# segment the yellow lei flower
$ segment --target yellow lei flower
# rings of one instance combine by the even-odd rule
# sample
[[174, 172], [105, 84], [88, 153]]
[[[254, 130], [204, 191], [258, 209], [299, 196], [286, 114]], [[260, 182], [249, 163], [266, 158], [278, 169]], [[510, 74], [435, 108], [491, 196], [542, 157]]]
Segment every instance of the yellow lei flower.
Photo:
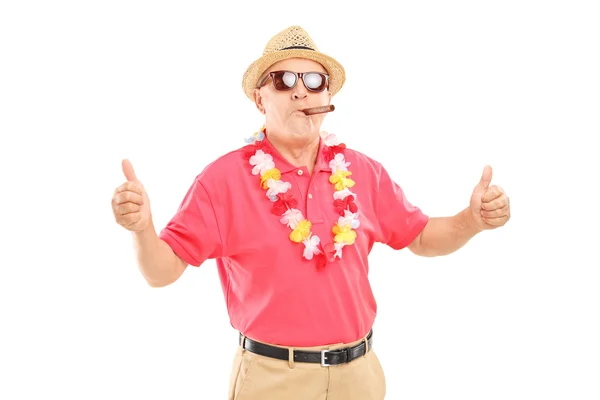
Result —
[[346, 177], [352, 174], [351, 171], [342, 171], [338, 170], [336, 173], [331, 175], [329, 179], [330, 183], [334, 184], [335, 190], [338, 191], [344, 190], [346, 188], [353, 187], [356, 183], [351, 179]]
[[310, 234], [310, 230], [312, 225], [310, 221], [305, 219], [298, 223], [297, 227], [290, 233], [290, 239], [295, 242], [299, 243], [307, 239]]
[[342, 227], [337, 222], [331, 231], [335, 234], [334, 241], [337, 243], [343, 243], [351, 246], [354, 242], [356, 237], [356, 232], [352, 230], [352, 225], [346, 224]]
[[274, 168], [267, 171], [265, 171], [261, 178], [261, 186], [264, 190], [268, 188], [267, 183], [270, 178], [274, 179], [275, 180], [280, 180], [281, 178], [281, 171], [276, 168]]

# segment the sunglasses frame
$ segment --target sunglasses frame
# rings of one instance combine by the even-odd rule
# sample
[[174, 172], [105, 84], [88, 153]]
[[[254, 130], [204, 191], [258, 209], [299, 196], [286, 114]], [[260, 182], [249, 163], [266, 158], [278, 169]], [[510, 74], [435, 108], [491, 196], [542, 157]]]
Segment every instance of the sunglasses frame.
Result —
[[[280, 70], [276, 71], [273, 71], [263, 78], [257, 88], [262, 88], [270, 78], [273, 82], [273, 86], [276, 90], [281, 91], [287, 91], [293, 89], [301, 78], [306, 89], [311, 92], [316, 93], [321, 93], [329, 88], [329, 74], [321, 72], [314, 71], [302, 72], [297, 72], [286, 70]], [[282, 89], [278, 89], [275, 85], [274, 74], [281, 73], [287, 73], [285, 72], [295, 75], [295, 81], [293, 86]], [[309, 88], [304, 80], [304, 76], [307, 74], [317, 74], [325, 77], [325, 87], [321, 90], [317, 90]]]

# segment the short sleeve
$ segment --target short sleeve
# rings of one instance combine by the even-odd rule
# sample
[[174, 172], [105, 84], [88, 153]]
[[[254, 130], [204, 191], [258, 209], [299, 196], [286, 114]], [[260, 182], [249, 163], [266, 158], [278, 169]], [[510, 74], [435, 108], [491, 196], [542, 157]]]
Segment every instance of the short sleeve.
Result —
[[179, 257], [192, 266], [199, 266], [206, 260], [222, 257], [223, 248], [218, 223], [209, 194], [197, 176], [181, 203], [176, 213], [159, 234], [159, 238], [165, 241]]
[[387, 171], [381, 166], [378, 185], [377, 206], [377, 216], [380, 231], [379, 242], [386, 244], [392, 248], [398, 250], [408, 246], [419, 234], [428, 222], [429, 218], [421, 209], [411, 204], [398, 184], [392, 180]]

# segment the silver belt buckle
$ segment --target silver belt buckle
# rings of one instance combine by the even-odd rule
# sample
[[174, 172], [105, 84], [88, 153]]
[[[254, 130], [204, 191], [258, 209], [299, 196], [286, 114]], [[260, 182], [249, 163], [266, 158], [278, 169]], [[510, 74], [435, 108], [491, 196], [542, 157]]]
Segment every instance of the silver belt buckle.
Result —
[[329, 364], [325, 361], [326, 359], [326, 354], [327, 352], [332, 353], [343, 353], [344, 351], [348, 352], [347, 351], [346, 349], [339, 349], [333, 350], [329, 349], [331, 350], [321, 350], [321, 366], [325, 367], [328, 366], [334, 366], [339, 364]]
[[321, 366], [325, 367], [327, 366], [331, 366], [331, 365], [326, 363], [326, 357], [325, 353], [329, 351], [330, 350], [321, 350]]

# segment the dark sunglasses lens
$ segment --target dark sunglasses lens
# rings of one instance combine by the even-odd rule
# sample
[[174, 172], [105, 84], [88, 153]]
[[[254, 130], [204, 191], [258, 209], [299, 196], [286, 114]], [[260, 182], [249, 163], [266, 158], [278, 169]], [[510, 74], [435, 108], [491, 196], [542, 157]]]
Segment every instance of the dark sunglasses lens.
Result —
[[278, 72], [274, 74], [273, 79], [275, 88], [279, 90], [287, 90], [294, 87], [297, 78], [295, 74], [285, 71], [281, 71], [283, 72]]
[[326, 79], [323, 74], [315, 73], [309, 73], [304, 75], [304, 83], [307, 89], [315, 91], [321, 91], [325, 88], [326, 84]]

